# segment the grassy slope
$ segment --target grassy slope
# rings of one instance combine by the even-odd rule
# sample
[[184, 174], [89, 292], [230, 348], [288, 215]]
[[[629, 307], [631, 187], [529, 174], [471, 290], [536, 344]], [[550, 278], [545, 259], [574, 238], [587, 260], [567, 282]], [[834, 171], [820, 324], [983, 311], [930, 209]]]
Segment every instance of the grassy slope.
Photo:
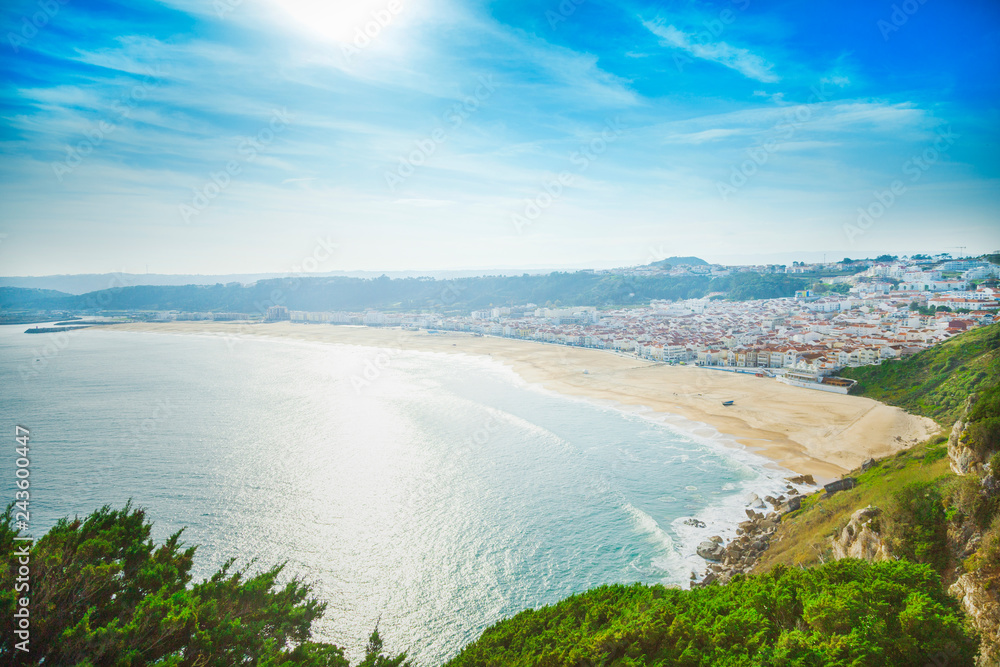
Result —
[[820, 500], [820, 494], [815, 494], [805, 499], [800, 510], [785, 517], [767, 550], [754, 568], [754, 572], [766, 572], [775, 565], [808, 566], [817, 565], [830, 557], [830, 537], [840, 532], [848, 522], [853, 511], [867, 506], [886, 507], [894, 491], [908, 484], [920, 482], [944, 481], [951, 476], [944, 439], [940, 436], [931, 441], [901, 452], [893, 457], [882, 460], [866, 472], [855, 475], [859, 483], [854, 489], [838, 493], [826, 500]]
[[804, 501], [802, 509], [785, 517], [775, 538], [755, 568], [755, 572], [763, 572], [777, 564], [810, 566], [820, 563], [830, 554], [829, 538], [843, 529], [853, 512], [868, 505], [884, 508], [891, 505], [893, 493], [912, 483], [933, 482], [944, 491], [957, 481], [948, 464], [946, 436], [952, 423], [960, 417], [969, 393], [979, 393], [980, 399], [973, 419], [989, 418], [996, 409], [995, 396], [1000, 390], [1000, 326], [996, 324], [960, 335], [934, 348], [922, 352], [904, 361], [849, 370], [842, 375], [858, 378], [863, 395], [936, 419], [942, 424], [942, 433], [929, 441], [884, 460], [865, 473], [854, 472], [859, 484], [855, 489], [839, 493], [822, 502], [817, 494]]
[[1000, 384], [1000, 324], [992, 324], [957, 336], [937, 346], [900, 361], [891, 361], [880, 365], [845, 370], [841, 375], [858, 380], [860, 394], [932, 418], [947, 426], [951, 425], [959, 416], [968, 395]]
[[[778, 572], [822, 572], [829, 568], [830, 537], [844, 528], [853, 512], [868, 505], [891, 507], [894, 493], [910, 484], [931, 483], [944, 490], [956, 480], [949, 468], [945, 432], [959, 414], [969, 393], [1000, 386], [1000, 324], [964, 334], [906, 361], [853, 370], [850, 375], [860, 380], [863, 394], [936, 419], [943, 424], [942, 435], [880, 462], [866, 472], [855, 471], [859, 486], [821, 501], [818, 494], [805, 499], [802, 509], [785, 517], [777, 534], [749, 579], [738, 577], [728, 585], [685, 591], [642, 586], [598, 588], [539, 610], [527, 611], [492, 627], [448, 665], [454, 667], [471, 665], [704, 664], [852, 664], [824, 652], [799, 657], [801, 662], [751, 650], [742, 655], [712, 652], [725, 645], [779, 646], [788, 641], [774, 625], [759, 624], [757, 602], [765, 599], [767, 610], [775, 599], [752, 581], [766, 582]], [[842, 593], [817, 579], [809, 591], [835, 599]], [[734, 626], [719, 622], [718, 617], [739, 617]], [[892, 664], [882, 656], [870, 664]], [[806, 592], [798, 592], [800, 603], [805, 602]], [[800, 616], [794, 622], [802, 629], [804, 621]], [[804, 571], [795, 566], [821, 566]], [[946, 570], [958, 564], [953, 558]], [[792, 570], [772, 569], [784, 565]]]

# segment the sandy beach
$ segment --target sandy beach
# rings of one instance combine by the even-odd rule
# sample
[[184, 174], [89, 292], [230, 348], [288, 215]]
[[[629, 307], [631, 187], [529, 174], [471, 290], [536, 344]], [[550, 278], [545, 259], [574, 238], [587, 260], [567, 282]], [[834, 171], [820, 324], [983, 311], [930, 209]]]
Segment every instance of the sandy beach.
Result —
[[[244, 324], [219, 322], [172, 322], [115, 325], [101, 328], [122, 331], [279, 337], [319, 342], [488, 356], [509, 366], [525, 380], [566, 395], [611, 401], [630, 406], [641, 406], [709, 425], [747, 448], [797, 473], [814, 475], [819, 483], [838, 478], [870, 457], [884, 457], [929, 437], [939, 430], [934, 421], [864, 398], [791, 387], [771, 379], [685, 366], [671, 366], [598, 350], [468, 334], [293, 323]], [[726, 400], [736, 401], [731, 407], [721, 405]]]

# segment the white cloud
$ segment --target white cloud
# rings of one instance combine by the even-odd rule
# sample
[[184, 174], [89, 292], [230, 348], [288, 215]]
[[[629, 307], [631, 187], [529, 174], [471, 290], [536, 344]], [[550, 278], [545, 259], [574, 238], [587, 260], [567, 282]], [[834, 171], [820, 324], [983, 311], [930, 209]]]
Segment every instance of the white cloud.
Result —
[[453, 205], [456, 202], [449, 200], [423, 199], [400, 199], [393, 202], [397, 204], [407, 205], [420, 208], [436, 208]]
[[781, 80], [773, 71], [773, 64], [743, 48], [733, 46], [725, 42], [696, 42], [693, 34], [684, 32], [671, 25], [667, 25], [661, 20], [642, 22], [645, 27], [663, 40], [664, 45], [672, 46], [683, 50], [695, 57], [717, 63], [734, 70], [749, 78], [767, 83]]
[[841, 75], [833, 75], [828, 77], [824, 77], [821, 81], [823, 83], [828, 83], [842, 88], [848, 86], [851, 82], [849, 77]]
[[744, 130], [727, 128], [718, 128], [716, 129], [710, 129], [697, 132], [676, 134], [672, 136], [668, 139], [668, 143], [699, 144], [722, 139], [736, 135], [745, 134]]

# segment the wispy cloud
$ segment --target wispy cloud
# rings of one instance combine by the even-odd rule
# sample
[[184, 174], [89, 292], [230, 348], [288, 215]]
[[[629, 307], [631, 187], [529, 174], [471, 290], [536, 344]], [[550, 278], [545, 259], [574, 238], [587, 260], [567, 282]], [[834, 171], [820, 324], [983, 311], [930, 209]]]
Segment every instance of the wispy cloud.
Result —
[[673, 135], [668, 138], [668, 143], [689, 144], [702, 144], [708, 142], [715, 141], [742, 134], [746, 134], [744, 129], [720, 128], [688, 133], [681, 133]]
[[[549, 28], [542, 8], [515, 3], [462, 3], [457, 0], [403, 0], [403, 7], [353, 59], [345, 58], [344, 41], [386, 3], [366, 0], [348, 12], [313, 0], [286, 0], [222, 0], [231, 10], [221, 18], [213, 3], [194, 0], [133, 0], [123, 12], [102, 9], [125, 0], [65, 3], [53, 24], [0, 63], [0, 113], [6, 122], [0, 137], [0, 196], [6, 216], [0, 263], [22, 262], [20, 271], [103, 270], [137, 258], [180, 271], [267, 270], [272, 257], [280, 269], [301, 252], [301, 238], [334, 231], [344, 240], [352, 268], [391, 269], [456, 262], [448, 244], [460, 241], [482, 253], [464, 264], [555, 263], [548, 239], [562, 239], [559, 262], [616, 252], [628, 238], [642, 249], [664, 232], [664, 213], [739, 234], [760, 219], [780, 229], [788, 201], [807, 201], [819, 216], [854, 210], [848, 191], [870, 192], [899, 176], [899, 161], [925, 150], [937, 126], [953, 122], [962, 137], [984, 137], [955, 151], [955, 169], [934, 169], [927, 182], [966, 172], [975, 192], [980, 174], [996, 177], [996, 126], [950, 86], [931, 84], [927, 73], [941, 73], [951, 53], [911, 53], [891, 71], [864, 46], [822, 32], [815, 12], [752, 6], [717, 31], [701, 28], [719, 16], [719, 5], [693, 0], [661, 21], [638, 21], [635, 4], [587, 3], [556, 31]], [[724, 207], [714, 187], [752, 149], [778, 136], [783, 143], [742, 194], [739, 209]], [[506, 239], [510, 213], [562, 171], [575, 176], [529, 236]], [[241, 171], [193, 225], [183, 226], [177, 207], [235, 159]], [[424, 164], [395, 193], [387, 190], [383, 174], [430, 140], [434, 145]], [[292, 122], [250, 160], [239, 146], [265, 128], [274, 109], [287, 108]], [[84, 149], [84, 161], [59, 183], [53, 176], [53, 165]], [[601, 128], [619, 116], [627, 129], [611, 146], [601, 143]], [[474, 96], [484, 77], [496, 90], [458, 115], [453, 110]], [[699, 61], [697, 77], [670, 66], [669, 56]], [[49, 248], [53, 237], [66, 242], [66, 253], [34, 256], [31, 248]], [[205, 249], [198, 266], [177, 264], [191, 246]], [[972, 210], [952, 193], [961, 189], [940, 189], [955, 211]], [[995, 90], [998, 77], [976, 77], [976, 90]], [[811, 89], [822, 87], [827, 102], [810, 103]], [[597, 160], [579, 158], [596, 147]], [[14, 0], [27, 11], [35, 0]], [[785, 238], [800, 233], [790, 221]], [[695, 224], [689, 238], [704, 237]], [[875, 30], [873, 46], [885, 46]]]
[[661, 19], [653, 21], [643, 21], [643, 25], [655, 35], [661, 38], [661, 44], [680, 49], [697, 58], [717, 63], [738, 72], [751, 79], [767, 83], [776, 82], [781, 79], [773, 71], [775, 65], [745, 48], [733, 46], [724, 41], [699, 41], [699, 34], [685, 32]]

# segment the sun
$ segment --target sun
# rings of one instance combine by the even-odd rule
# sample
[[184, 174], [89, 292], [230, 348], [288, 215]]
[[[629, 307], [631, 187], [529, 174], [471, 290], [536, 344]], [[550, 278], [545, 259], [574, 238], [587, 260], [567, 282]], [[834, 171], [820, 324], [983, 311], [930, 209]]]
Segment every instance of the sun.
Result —
[[355, 40], [359, 35], [386, 27], [390, 23], [403, 11], [408, 0], [302, 0], [276, 0], [276, 4], [308, 31], [323, 38], [346, 44]]

